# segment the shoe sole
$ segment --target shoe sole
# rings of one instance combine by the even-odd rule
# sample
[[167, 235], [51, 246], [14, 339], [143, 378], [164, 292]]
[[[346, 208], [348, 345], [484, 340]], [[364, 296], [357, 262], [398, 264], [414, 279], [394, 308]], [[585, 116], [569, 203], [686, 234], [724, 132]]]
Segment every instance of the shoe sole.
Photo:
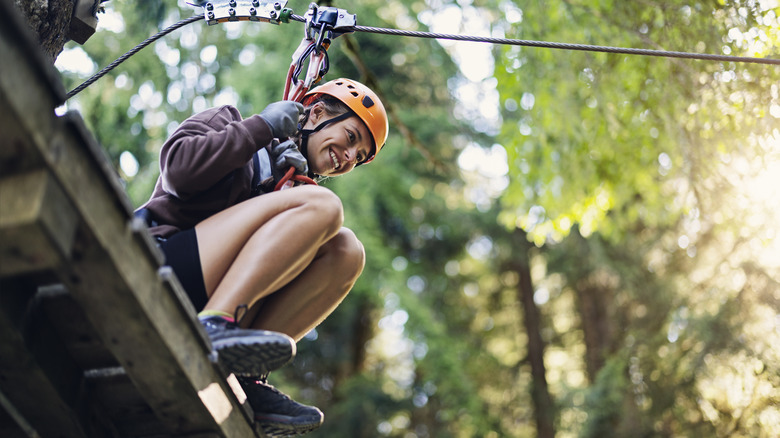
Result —
[[295, 343], [288, 339], [270, 340], [266, 337], [243, 337], [237, 340], [228, 340], [213, 342], [212, 345], [222, 366], [229, 372], [241, 377], [255, 377], [264, 375], [285, 365], [291, 361], [295, 354]]
[[322, 423], [322, 417], [312, 417], [302, 421], [299, 417], [295, 423], [288, 423], [280, 418], [290, 418], [282, 416], [278, 419], [273, 415], [270, 416], [264, 416], [256, 419], [258, 428], [264, 433], [270, 437], [285, 437], [304, 434], [311, 432], [319, 428]]

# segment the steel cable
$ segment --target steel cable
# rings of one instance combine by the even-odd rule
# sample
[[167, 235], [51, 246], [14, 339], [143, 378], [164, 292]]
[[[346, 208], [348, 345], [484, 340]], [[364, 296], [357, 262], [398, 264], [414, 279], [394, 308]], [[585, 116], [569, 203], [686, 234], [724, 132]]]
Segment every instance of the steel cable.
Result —
[[600, 52], [649, 56], [694, 59], [715, 61], [768, 64], [780, 65], [780, 59], [747, 57], [670, 51], [629, 48], [551, 42], [475, 36], [414, 31], [409, 31], [363, 26], [354, 26], [354, 30], [360, 32], [434, 39], [442, 39], [460, 41], [492, 43], [493, 44], [524, 46], [568, 50]]
[[180, 21], [148, 38], [102, 69], [80, 85], [66, 94], [66, 101], [83, 90], [133, 55], [160, 38], [184, 26], [206, 18], [202, 15], [196, 15]]
[[[356, 25], [348, 29], [356, 32], [360, 32], [431, 39], [439, 39], [469, 42], [478, 42], [503, 45], [510, 45], [580, 51], [585, 51], [648, 56], [745, 63], [780, 65], [780, 59], [736, 56], [660, 50], [629, 48], [539, 41], [452, 34], [373, 27]], [[180, 21], [147, 39], [117, 59], [74, 89], [67, 93], [66, 100], [76, 95], [123, 62], [128, 58], [158, 39], [188, 24], [205, 19], [204, 15], [196, 15]], [[295, 14], [290, 14], [290, 20], [306, 23], [306, 18]]]
[[[379, 34], [434, 39], [441, 39], [470, 42], [479, 42], [504, 45], [511, 45], [569, 50], [613, 53], [662, 57], [668, 57], [730, 62], [767, 64], [780, 65], [780, 59], [733, 56], [672, 51], [615, 47], [605, 46], [538, 41], [465, 35], [403, 30], [355, 25], [351, 28], [353, 31]], [[305, 22], [306, 18], [293, 14], [289, 18], [298, 21]]]

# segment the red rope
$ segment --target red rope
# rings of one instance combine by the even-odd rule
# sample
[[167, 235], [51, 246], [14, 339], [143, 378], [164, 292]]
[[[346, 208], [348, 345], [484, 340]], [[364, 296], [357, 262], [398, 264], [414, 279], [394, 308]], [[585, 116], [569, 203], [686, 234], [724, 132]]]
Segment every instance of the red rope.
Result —
[[295, 181], [313, 185], [318, 185], [314, 180], [306, 176], [302, 175], [298, 175], [294, 174], [295, 168], [291, 166], [280, 180], [275, 186], [274, 191], [278, 191], [287, 188], [292, 187]]
[[296, 65], [291, 65], [288, 71], [287, 78], [285, 85], [283, 97], [283, 100], [289, 100], [289, 95], [291, 87], [291, 81], [293, 74], [295, 66]]
[[318, 185], [316, 181], [306, 176], [302, 175], [294, 175], [292, 179], [296, 181], [305, 183], [306, 184], [314, 185]]

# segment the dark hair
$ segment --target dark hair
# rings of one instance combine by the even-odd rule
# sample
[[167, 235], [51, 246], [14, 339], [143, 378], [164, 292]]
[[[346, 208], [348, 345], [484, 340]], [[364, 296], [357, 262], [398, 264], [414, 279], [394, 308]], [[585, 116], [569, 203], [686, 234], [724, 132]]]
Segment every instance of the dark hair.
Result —
[[323, 109], [329, 116], [334, 117], [352, 111], [345, 103], [333, 97], [325, 95], [318, 97], [307, 106], [304, 111], [299, 120], [299, 125], [302, 126], [307, 122], [311, 109], [316, 103], [320, 103], [323, 107]]

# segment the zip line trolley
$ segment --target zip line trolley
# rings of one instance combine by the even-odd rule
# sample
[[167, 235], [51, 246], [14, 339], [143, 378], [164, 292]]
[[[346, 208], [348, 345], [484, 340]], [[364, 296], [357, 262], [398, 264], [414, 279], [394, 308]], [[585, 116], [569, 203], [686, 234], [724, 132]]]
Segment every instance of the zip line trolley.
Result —
[[[304, 36], [293, 54], [286, 80], [283, 98], [287, 100], [301, 101], [306, 92], [319, 82], [329, 70], [329, 61], [327, 51], [333, 39], [344, 34], [353, 32], [356, 25], [356, 15], [335, 7], [320, 7], [315, 3], [311, 3], [307, 12], [299, 21], [305, 21]], [[209, 25], [235, 21], [246, 21], [265, 22], [273, 24], [286, 23], [294, 16], [292, 9], [286, 8], [287, 0], [276, 1], [270, 0], [212, 0], [203, 4], [204, 18]], [[307, 60], [308, 64], [305, 76], [300, 78]]]

